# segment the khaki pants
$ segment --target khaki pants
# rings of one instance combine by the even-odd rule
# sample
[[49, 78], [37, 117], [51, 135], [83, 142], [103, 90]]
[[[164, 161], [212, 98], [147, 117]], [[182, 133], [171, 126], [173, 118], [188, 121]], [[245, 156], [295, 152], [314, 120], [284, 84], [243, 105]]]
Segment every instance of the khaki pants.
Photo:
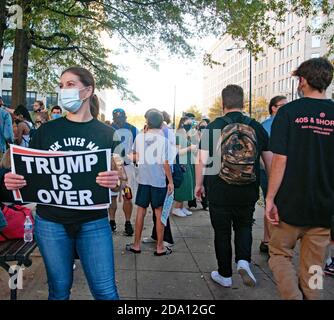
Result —
[[[330, 241], [330, 228], [318, 228], [298, 227], [287, 224], [281, 221], [279, 225], [271, 227], [271, 236], [269, 244], [269, 255], [270, 253], [269, 265], [274, 275], [278, 289], [282, 299], [291, 300], [303, 300], [301, 299], [314, 300], [321, 299], [322, 290], [316, 289], [311, 289], [309, 285], [309, 280], [314, 274], [309, 272], [311, 266], [318, 266], [323, 268], [327, 247]], [[301, 240], [299, 266], [299, 274], [297, 274], [292, 263], [293, 251], [299, 238]]]

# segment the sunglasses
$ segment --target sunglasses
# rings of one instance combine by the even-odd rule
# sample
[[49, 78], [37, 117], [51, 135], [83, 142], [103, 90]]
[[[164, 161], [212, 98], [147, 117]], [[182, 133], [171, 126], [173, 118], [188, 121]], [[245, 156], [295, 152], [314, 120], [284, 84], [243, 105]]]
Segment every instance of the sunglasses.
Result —
[[120, 109], [115, 109], [113, 112], [113, 114], [121, 113], [125, 113], [125, 111], [123, 109], [119, 108]]

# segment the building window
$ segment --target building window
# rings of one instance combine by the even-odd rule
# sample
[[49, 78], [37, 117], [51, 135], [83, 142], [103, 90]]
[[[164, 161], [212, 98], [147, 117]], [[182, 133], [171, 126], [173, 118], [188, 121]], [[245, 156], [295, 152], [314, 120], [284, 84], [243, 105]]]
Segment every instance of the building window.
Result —
[[37, 97], [37, 92], [31, 91], [27, 91], [26, 95], [26, 99], [27, 100], [26, 102], [27, 108], [30, 112], [31, 111], [33, 110], [33, 103], [36, 101]]
[[321, 26], [322, 22], [322, 18], [319, 16], [317, 17], [313, 17], [311, 24], [312, 24], [312, 28], [315, 29], [319, 29]]
[[320, 47], [321, 43], [321, 39], [320, 36], [312, 36], [312, 48], [315, 48]]
[[2, 96], [5, 106], [10, 107], [12, 102], [12, 91], [10, 90], [2, 90]]
[[3, 65], [3, 78], [7, 78], [11, 79], [12, 77], [12, 65]]
[[47, 95], [46, 104], [48, 108], [53, 106], [58, 105], [58, 94], [56, 93], [52, 93]]
[[299, 67], [300, 63], [300, 57], [297, 57], [296, 62], [297, 69]]
[[311, 58], [319, 58], [320, 57], [320, 53], [313, 53], [311, 56]]

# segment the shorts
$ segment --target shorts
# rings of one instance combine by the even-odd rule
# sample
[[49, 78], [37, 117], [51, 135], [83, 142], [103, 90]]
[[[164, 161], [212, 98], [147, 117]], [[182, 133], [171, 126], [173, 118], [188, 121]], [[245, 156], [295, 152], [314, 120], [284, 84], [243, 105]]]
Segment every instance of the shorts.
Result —
[[147, 209], [151, 203], [151, 205], [152, 209], [156, 209], [162, 207], [164, 203], [167, 191], [167, 187], [161, 188], [155, 187], [148, 185], [143, 185], [139, 184], [135, 203], [137, 206]]
[[[128, 164], [130, 165], [125, 165], [124, 168], [128, 179], [127, 184], [131, 189], [133, 197], [134, 199], [135, 197], [137, 192], [138, 186], [138, 184], [136, 180], [136, 169], [134, 165], [132, 164]], [[114, 197], [119, 195], [119, 192], [115, 192], [111, 191], [111, 196]]]

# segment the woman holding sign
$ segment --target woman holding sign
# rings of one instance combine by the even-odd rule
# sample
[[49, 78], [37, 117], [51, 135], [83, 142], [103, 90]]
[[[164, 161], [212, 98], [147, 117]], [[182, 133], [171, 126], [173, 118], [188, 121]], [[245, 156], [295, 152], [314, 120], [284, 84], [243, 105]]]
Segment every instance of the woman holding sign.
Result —
[[[112, 232], [108, 220], [108, 209], [80, 210], [80, 206], [76, 209], [37, 204], [35, 227], [35, 237], [46, 267], [49, 287], [49, 299], [56, 300], [62, 300], [69, 299], [73, 280], [73, 264], [76, 250], [78, 252], [91, 292], [95, 299], [107, 300], [118, 299], [118, 295], [115, 280], [113, 251]], [[62, 106], [67, 112], [67, 116], [46, 123], [37, 130], [32, 139], [29, 146], [34, 149], [54, 151], [92, 151], [110, 149], [114, 153], [118, 143], [114, 138], [115, 131], [110, 127], [98, 121], [95, 117], [98, 112], [98, 99], [94, 93], [95, 83], [93, 76], [87, 69], [74, 67], [66, 70], [62, 73], [60, 80], [60, 101]], [[106, 188], [115, 188], [119, 179], [117, 171], [105, 171], [98, 174], [95, 181], [85, 182], [92, 189], [97, 185]], [[24, 177], [8, 172], [5, 176], [5, 185], [8, 190], [19, 190], [27, 185]]]

